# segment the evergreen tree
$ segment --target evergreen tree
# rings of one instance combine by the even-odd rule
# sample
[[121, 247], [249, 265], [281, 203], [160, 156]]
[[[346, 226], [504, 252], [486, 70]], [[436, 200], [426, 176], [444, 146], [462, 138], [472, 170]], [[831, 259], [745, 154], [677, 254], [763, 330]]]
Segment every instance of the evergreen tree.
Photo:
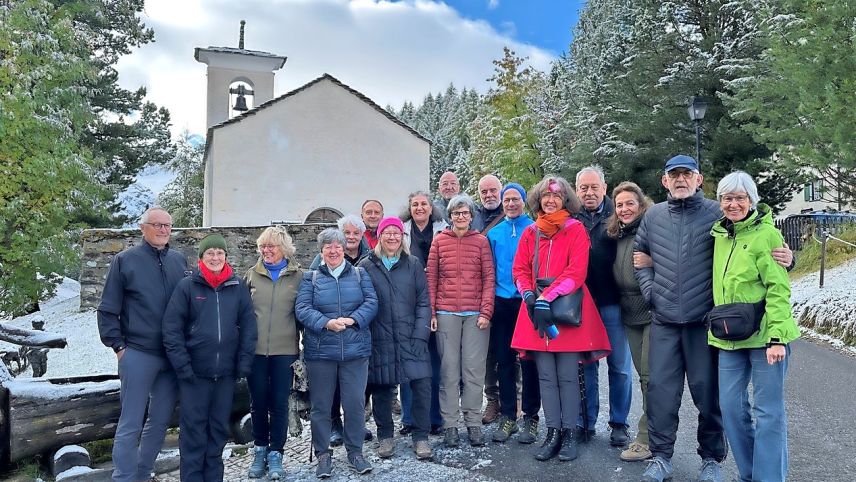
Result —
[[88, 95], [79, 87], [93, 82], [97, 72], [90, 61], [87, 41], [75, 28], [72, 12], [66, 7], [56, 8], [45, 0], [19, 0], [0, 5], [0, 227], [0, 314], [17, 315], [37, 309], [39, 299], [51, 294], [62, 273], [77, 259], [73, 250], [79, 233], [68, 215], [75, 207], [94, 203], [104, 194], [92, 174], [100, 168], [91, 152], [77, 142], [94, 118]]
[[175, 177], [164, 189], [158, 197], [158, 204], [170, 212], [174, 225], [180, 227], [197, 227], [202, 225], [202, 218], [204, 187], [204, 158], [205, 146], [204, 141], [198, 136], [192, 136], [185, 130], [177, 143], [176, 156], [168, 164], [169, 169], [175, 173]]

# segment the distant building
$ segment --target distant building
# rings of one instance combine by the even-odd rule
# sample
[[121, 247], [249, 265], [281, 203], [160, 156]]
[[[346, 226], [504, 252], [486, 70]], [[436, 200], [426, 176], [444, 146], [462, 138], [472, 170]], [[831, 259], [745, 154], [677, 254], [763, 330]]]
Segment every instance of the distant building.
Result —
[[429, 141], [361, 93], [327, 74], [279, 97], [273, 98], [274, 72], [285, 64], [287, 58], [264, 52], [243, 49], [242, 39], [237, 49], [224, 47], [196, 48], [195, 59], [208, 65], [207, 121], [208, 125], [205, 154], [203, 226], [265, 225], [274, 222], [304, 222], [331, 221], [346, 213], [359, 213], [362, 202], [368, 198], [381, 200], [387, 214], [396, 214], [406, 205], [408, 193], [417, 190], [429, 190]]

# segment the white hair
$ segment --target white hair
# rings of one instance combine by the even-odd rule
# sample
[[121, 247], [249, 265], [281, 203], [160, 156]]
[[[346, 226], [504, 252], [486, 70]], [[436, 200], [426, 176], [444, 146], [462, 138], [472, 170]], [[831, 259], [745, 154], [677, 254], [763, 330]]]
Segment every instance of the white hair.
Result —
[[366, 225], [360, 217], [353, 214], [348, 214], [343, 216], [337, 220], [338, 229], [343, 230], [346, 225], [351, 225], [355, 227], [359, 230], [361, 235], [367, 230]]
[[139, 224], [145, 224], [149, 222], [150, 214], [155, 211], [160, 211], [166, 213], [171, 219], [171, 216], [167, 210], [162, 207], [156, 205], [148, 208], [142, 215], [140, 219]]
[[757, 187], [753, 179], [747, 172], [737, 170], [727, 175], [718, 183], [717, 192], [717, 200], [721, 200], [723, 195], [734, 192], [745, 192], [748, 196], [751, 202], [751, 208], [755, 209], [759, 199]]
[[602, 167], [596, 164], [594, 164], [583, 168], [577, 172], [575, 179], [575, 185], [578, 186], [580, 181], [579, 181], [581, 176], [586, 173], [593, 172], [597, 174], [601, 183], [605, 183], [605, 175]]

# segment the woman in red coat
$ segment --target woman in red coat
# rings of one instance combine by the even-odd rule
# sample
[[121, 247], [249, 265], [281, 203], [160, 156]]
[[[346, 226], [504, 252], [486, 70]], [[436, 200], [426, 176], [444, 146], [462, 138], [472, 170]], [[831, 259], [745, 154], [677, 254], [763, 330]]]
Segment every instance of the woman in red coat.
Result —
[[[560, 461], [568, 461], [577, 458], [577, 449], [573, 431], [579, 413], [580, 397], [578, 374], [578, 363], [594, 361], [605, 356], [610, 352], [609, 342], [597, 308], [585, 284], [589, 254], [590, 242], [585, 227], [570, 215], [580, 210], [580, 202], [566, 180], [560, 177], [548, 175], [531, 189], [526, 202], [537, 217], [535, 223], [527, 227], [521, 236], [512, 270], [515, 283], [524, 300], [520, 310], [512, 341], [512, 347], [535, 359], [539, 374], [539, 382], [543, 408], [548, 430], [546, 437], [535, 458], [542, 461], [550, 459], [558, 453]], [[550, 312], [550, 303], [558, 297], [575, 292], [578, 288], [583, 290], [582, 323], [577, 327], [554, 324]], [[536, 287], [536, 278], [553, 278], [545, 289]], [[534, 266], [536, 236], [540, 236], [538, 243], [538, 267]]]

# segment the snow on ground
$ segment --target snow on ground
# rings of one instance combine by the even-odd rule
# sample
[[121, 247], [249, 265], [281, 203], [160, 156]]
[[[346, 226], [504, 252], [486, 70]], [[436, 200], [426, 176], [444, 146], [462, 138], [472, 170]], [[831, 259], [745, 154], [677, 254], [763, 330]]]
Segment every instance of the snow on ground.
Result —
[[[841, 348], [845, 341], [856, 342], [856, 258], [844, 264], [825, 271], [824, 288], [819, 288], [819, 272], [808, 274], [792, 282], [791, 295], [793, 314], [800, 324], [803, 332]], [[853, 354], [856, 350], [851, 347], [846, 350]]]
[[[45, 321], [44, 330], [65, 335], [68, 344], [65, 349], [49, 349], [46, 378], [53, 378], [105, 374], [114, 374], [118, 371], [115, 354], [100, 342], [95, 311], [79, 312], [79, 300], [80, 286], [77, 281], [66, 278], [57, 288], [55, 295], [50, 299], [40, 303], [41, 311], [13, 319], [7, 324], [21, 328], [32, 329], [32, 320], [40, 317]], [[17, 350], [16, 345], [0, 342], [0, 351]], [[17, 378], [30, 376], [31, 372], [29, 368]]]

